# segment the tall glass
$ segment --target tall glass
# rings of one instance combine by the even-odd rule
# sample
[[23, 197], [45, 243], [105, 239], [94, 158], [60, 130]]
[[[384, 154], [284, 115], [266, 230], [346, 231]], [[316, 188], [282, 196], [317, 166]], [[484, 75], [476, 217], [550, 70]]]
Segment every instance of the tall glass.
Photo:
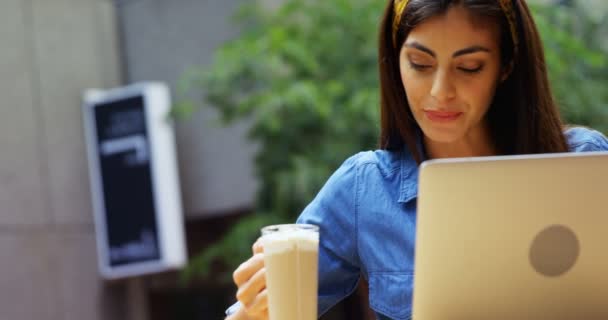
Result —
[[287, 224], [262, 227], [262, 242], [264, 250], [264, 260], [266, 271], [266, 282], [268, 297], [269, 320], [317, 320], [318, 257], [319, 230], [317, 226], [301, 224]]

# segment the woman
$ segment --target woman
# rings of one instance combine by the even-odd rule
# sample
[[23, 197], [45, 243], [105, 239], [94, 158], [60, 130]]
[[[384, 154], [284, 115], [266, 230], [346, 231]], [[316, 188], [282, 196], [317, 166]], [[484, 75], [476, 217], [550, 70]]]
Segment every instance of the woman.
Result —
[[[297, 223], [319, 224], [322, 237], [319, 247], [319, 315], [355, 290], [361, 276], [369, 282], [369, 303], [379, 318], [408, 319], [411, 312], [418, 165], [424, 160], [437, 158], [608, 150], [608, 139], [598, 132], [582, 128], [565, 129], [550, 91], [541, 41], [525, 0], [389, 0], [380, 29], [379, 60], [381, 87], [381, 128], [380, 151], [360, 153], [348, 159], [332, 176], [316, 197], [302, 213]], [[267, 319], [265, 286], [262, 249], [254, 244], [255, 255], [235, 270], [234, 277], [238, 289], [237, 297], [243, 306], [231, 319]]]

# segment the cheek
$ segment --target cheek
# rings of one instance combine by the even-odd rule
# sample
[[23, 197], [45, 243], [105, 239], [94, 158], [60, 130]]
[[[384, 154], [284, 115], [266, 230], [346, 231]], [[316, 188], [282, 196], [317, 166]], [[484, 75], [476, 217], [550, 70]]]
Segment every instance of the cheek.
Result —
[[486, 73], [483, 73], [467, 82], [462, 82], [466, 87], [462, 92], [466, 92], [466, 98], [470, 107], [476, 109], [477, 112], [480, 113], [479, 117], [483, 117], [489, 108], [496, 92], [496, 86], [498, 85], [500, 69], [497, 61], [496, 63], [489, 63], [488, 68]]
[[414, 76], [411, 71], [409, 72], [406, 70], [402, 70], [401, 77], [408, 101], [411, 109], [418, 109], [424, 98], [430, 91], [430, 87], [427, 80], [423, 78]]
[[469, 111], [480, 113], [480, 118], [486, 112], [490, 105], [494, 96], [497, 82], [490, 78], [480, 78], [473, 81], [469, 81], [462, 84], [459, 91], [460, 98], [465, 101], [471, 110]]

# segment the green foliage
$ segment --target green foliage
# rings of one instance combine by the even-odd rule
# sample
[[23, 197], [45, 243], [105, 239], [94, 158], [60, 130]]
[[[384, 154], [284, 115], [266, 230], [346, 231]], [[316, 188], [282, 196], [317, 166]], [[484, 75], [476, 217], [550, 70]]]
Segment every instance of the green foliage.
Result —
[[223, 120], [227, 123], [244, 118], [254, 118], [249, 137], [261, 145], [255, 159], [257, 175], [261, 183], [254, 214], [240, 222], [222, 241], [210, 247], [192, 262], [185, 274], [186, 278], [198, 273], [206, 274], [212, 261], [218, 258], [232, 270], [251, 253], [251, 245], [259, 233], [260, 221], [293, 222], [304, 207], [314, 196], [331, 173], [349, 156], [363, 148], [372, 149], [376, 146], [379, 127], [377, 57], [376, 35], [383, 4], [379, 1], [334, 0], [330, 1], [289, 0], [275, 11], [264, 11], [255, 1], [245, 6], [238, 15], [239, 21], [245, 21], [244, 34], [220, 48], [210, 69], [202, 71], [194, 70], [185, 75], [179, 86], [182, 95], [188, 94], [189, 98], [178, 102], [173, 115], [186, 118], [196, 107], [192, 94], [203, 87], [207, 102], [218, 110]]
[[552, 6], [534, 6], [533, 11], [535, 19], [543, 40], [551, 85], [565, 121], [569, 123], [592, 127], [608, 133], [608, 53], [602, 49], [601, 44], [604, 34], [600, 31], [602, 27], [600, 20], [596, 21], [587, 15], [583, 9], [575, 4], [581, 2], [574, 2], [574, 7]]
[[[251, 254], [250, 247], [263, 224], [292, 222], [343, 160], [355, 152], [375, 147], [379, 130], [379, 106], [377, 67], [377, 32], [385, 1], [371, 0], [287, 0], [277, 10], [267, 11], [256, 1], [249, 1], [238, 13], [237, 18], [244, 30], [241, 36], [227, 43], [218, 50], [213, 65], [203, 71], [193, 70], [185, 75], [178, 89], [187, 98], [178, 103], [173, 115], [187, 118], [201, 99], [193, 94], [204, 92], [202, 99], [217, 109], [224, 123], [245, 119], [254, 119], [248, 137], [260, 145], [256, 158], [257, 176], [261, 184], [255, 213], [239, 222], [223, 240], [211, 246], [193, 261], [185, 274], [186, 279], [195, 274], [206, 274], [212, 261], [220, 259], [230, 271]], [[559, 9], [536, 6], [534, 11], [545, 42], [551, 79], [567, 120], [607, 130], [607, 67], [606, 54], [563, 27], [570, 18]]]

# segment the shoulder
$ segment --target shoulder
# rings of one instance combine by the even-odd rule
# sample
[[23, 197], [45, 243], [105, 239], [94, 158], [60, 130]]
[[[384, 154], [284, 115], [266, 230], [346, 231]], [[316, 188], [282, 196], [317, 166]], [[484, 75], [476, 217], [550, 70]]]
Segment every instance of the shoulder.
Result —
[[401, 168], [402, 162], [404, 159], [404, 152], [391, 151], [385, 150], [375, 150], [371, 151], [366, 151], [360, 152], [348, 158], [341, 167], [349, 167], [359, 171], [364, 170], [368, 170], [379, 174], [383, 176], [391, 176]]
[[608, 139], [603, 134], [598, 131], [583, 127], [571, 127], [566, 129], [564, 133], [571, 152], [600, 151], [608, 151]]
[[332, 197], [339, 193], [346, 193], [350, 194], [356, 187], [364, 184], [377, 183], [383, 184], [387, 181], [391, 181], [398, 176], [403, 165], [408, 162], [403, 161], [405, 157], [404, 152], [398, 152], [383, 150], [376, 150], [372, 151], [364, 151], [353, 155], [346, 159], [332, 175], [328, 179], [317, 196], [326, 197]]

